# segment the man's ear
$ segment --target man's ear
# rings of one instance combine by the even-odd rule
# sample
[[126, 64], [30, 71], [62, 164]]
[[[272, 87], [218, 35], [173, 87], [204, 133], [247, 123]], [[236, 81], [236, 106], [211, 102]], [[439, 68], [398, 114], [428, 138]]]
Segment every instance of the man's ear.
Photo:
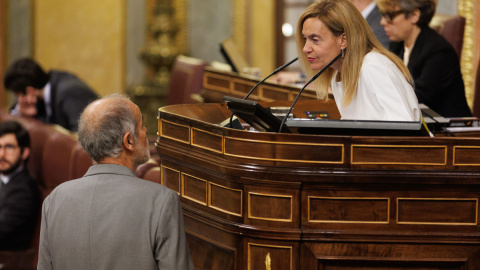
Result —
[[133, 151], [134, 147], [134, 139], [132, 134], [130, 133], [132, 132], [126, 132], [123, 138], [123, 144], [125, 148], [131, 151]]
[[28, 147], [24, 147], [26, 148], [23, 148], [22, 156], [21, 156], [23, 161], [24, 161], [29, 157], [30, 153], [30, 148]]
[[417, 24], [420, 18], [421, 13], [419, 9], [415, 9], [414, 11], [410, 12], [408, 19], [409, 19], [412, 24]]

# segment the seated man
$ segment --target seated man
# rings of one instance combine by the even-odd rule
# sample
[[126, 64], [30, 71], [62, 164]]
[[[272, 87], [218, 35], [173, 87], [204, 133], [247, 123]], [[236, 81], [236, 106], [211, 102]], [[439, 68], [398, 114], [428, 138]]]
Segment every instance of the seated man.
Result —
[[14, 92], [18, 99], [18, 103], [11, 112], [11, 114], [18, 115], [25, 117], [33, 117], [48, 123], [58, 124], [71, 131], [77, 131], [79, 115], [89, 102], [97, 98], [97, 94], [87, 85], [74, 75], [63, 71], [51, 70], [48, 74], [33, 60], [28, 58], [18, 60], [11, 65], [5, 73], [4, 80], [4, 85], [6, 89]]
[[37, 221], [40, 204], [40, 195], [36, 184], [27, 171], [25, 165], [30, 153], [30, 138], [28, 133], [19, 123], [12, 121], [0, 122], [0, 250], [24, 250], [29, 248], [31, 243]]
[[38, 269], [169, 269], [194, 269], [187, 243], [184, 229], [182, 208], [177, 193], [160, 184], [136, 178], [135, 169], [150, 158], [148, 143], [140, 109], [128, 99], [118, 96], [111, 96], [96, 101], [89, 105], [82, 114], [79, 123], [78, 140], [95, 163], [82, 178], [62, 183], [45, 199], [42, 211]]

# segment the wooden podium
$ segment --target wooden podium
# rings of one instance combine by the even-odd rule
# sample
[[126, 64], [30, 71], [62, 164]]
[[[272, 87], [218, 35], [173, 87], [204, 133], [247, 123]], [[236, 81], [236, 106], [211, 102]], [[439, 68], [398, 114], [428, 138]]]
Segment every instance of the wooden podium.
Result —
[[[167, 106], [159, 109], [157, 150], [161, 160], [161, 183], [178, 192], [183, 206], [186, 231], [192, 256], [197, 269], [423, 269], [480, 269], [480, 229], [478, 220], [480, 191], [480, 138], [456, 137], [367, 137], [285, 134], [234, 130], [217, 125], [231, 115], [225, 104], [203, 104]], [[298, 114], [306, 108], [325, 109], [336, 115], [332, 102], [304, 101], [299, 102], [294, 111]], [[265, 107], [287, 105], [290, 101], [262, 103]]]

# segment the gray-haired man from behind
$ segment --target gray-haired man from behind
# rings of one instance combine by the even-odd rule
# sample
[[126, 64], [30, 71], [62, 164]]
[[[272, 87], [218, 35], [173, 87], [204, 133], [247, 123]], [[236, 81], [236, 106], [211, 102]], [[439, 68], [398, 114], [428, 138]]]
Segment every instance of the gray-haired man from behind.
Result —
[[194, 269], [185, 235], [182, 210], [177, 193], [159, 184], [136, 178], [135, 168], [149, 159], [148, 143], [140, 109], [125, 97], [114, 95], [95, 101], [86, 107], [80, 118], [78, 137], [80, 142], [95, 163], [82, 178], [66, 182], [58, 186], [43, 202], [38, 269]]

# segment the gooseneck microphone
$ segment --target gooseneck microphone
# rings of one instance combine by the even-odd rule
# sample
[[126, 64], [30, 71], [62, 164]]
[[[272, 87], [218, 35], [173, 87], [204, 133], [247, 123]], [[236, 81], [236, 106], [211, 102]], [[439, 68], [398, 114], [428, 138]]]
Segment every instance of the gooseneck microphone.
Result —
[[246, 95], [243, 99], [246, 100], [253, 92], [258, 86], [264, 82], [269, 78], [292, 64], [298, 60], [298, 56], [287, 63], [281, 66], [276, 69], [269, 75], [255, 85]]
[[280, 133], [281, 133], [286, 120], [290, 114], [293, 109], [294, 106], [299, 98], [301, 94], [308, 85], [316, 79], [328, 68], [342, 56], [342, 53], [341, 53], [338, 55], [330, 62], [323, 68], [310, 79], [301, 89], [294, 100], [287, 113], [282, 121], [280, 125], [279, 132]]
[[[282, 70], [289, 66], [298, 60], [298, 56], [290, 61], [274, 70], [272, 73], [259, 82], [247, 93], [243, 99], [246, 100], [253, 92], [259, 85], [263, 83], [272, 76], [276, 74]], [[234, 114], [232, 112], [232, 114], [230, 117], [229, 124], [228, 124], [225, 126], [233, 127], [233, 122], [232, 124]]]

